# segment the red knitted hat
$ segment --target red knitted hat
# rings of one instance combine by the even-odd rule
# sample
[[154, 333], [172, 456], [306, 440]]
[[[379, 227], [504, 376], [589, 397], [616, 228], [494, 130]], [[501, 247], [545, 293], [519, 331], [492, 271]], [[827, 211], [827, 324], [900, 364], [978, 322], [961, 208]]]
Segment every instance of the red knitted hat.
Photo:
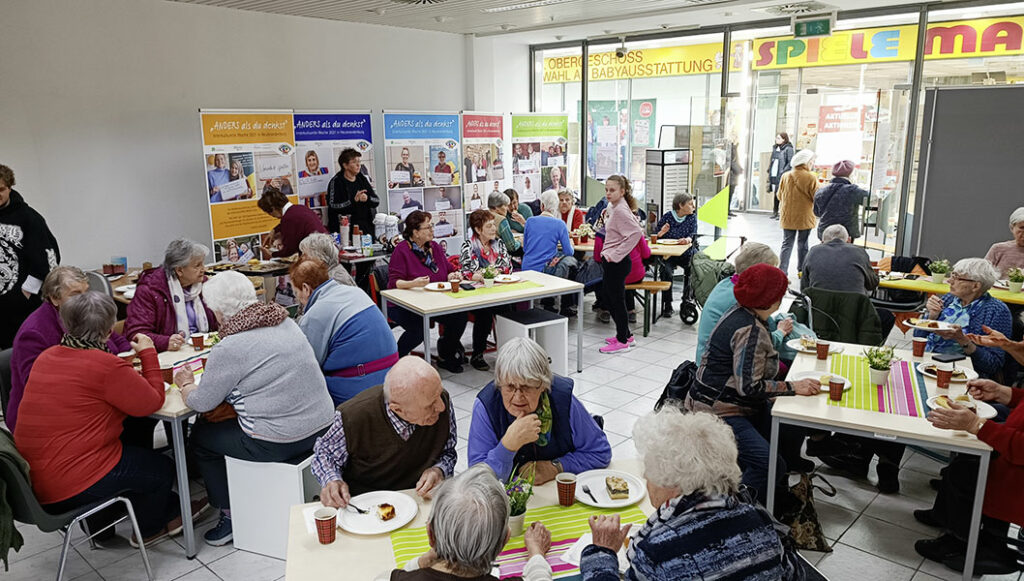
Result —
[[740, 305], [748, 308], [761, 309], [768, 308], [783, 297], [788, 287], [789, 282], [786, 274], [778, 268], [764, 263], [760, 263], [746, 269], [739, 275], [733, 290], [734, 296]]

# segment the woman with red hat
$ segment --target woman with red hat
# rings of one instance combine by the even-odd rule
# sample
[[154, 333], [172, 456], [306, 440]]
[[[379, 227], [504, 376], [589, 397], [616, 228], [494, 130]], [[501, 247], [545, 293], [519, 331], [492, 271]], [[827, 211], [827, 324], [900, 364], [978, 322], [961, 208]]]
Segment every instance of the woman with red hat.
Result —
[[[736, 438], [743, 483], [756, 492], [758, 501], [766, 504], [772, 398], [785, 395], [817, 395], [820, 387], [818, 380], [780, 381], [775, 379], [779, 371], [779, 354], [773, 346], [771, 335], [766, 323], [771, 314], [778, 310], [788, 287], [788, 278], [781, 269], [762, 263], [749, 267], [736, 277], [733, 292], [738, 304], [724, 315], [711, 333], [694, 383], [685, 402], [686, 410], [715, 413], [730, 425]], [[786, 475], [785, 462], [779, 457], [779, 475]]]

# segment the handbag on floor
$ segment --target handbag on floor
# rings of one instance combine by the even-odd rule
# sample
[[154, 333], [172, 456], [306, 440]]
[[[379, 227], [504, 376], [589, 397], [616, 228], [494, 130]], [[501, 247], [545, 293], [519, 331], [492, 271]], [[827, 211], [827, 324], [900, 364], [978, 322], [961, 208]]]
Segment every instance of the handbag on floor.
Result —
[[[823, 552], [833, 552], [823, 532], [813, 501], [813, 494], [814, 488], [829, 497], [835, 497], [837, 489], [821, 475], [815, 472], [810, 473], [801, 473], [799, 482], [789, 488], [791, 505], [784, 508], [779, 516], [779, 520], [790, 527], [790, 535], [799, 549]], [[813, 483], [815, 479], [820, 480], [824, 486]]]
[[689, 391], [695, 380], [698, 367], [693, 361], [686, 360], [674, 370], [670, 379], [656, 403], [654, 407], [655, 411], [659, 411], [667, 400], [676, 400], [680, 406], [687, 396]]

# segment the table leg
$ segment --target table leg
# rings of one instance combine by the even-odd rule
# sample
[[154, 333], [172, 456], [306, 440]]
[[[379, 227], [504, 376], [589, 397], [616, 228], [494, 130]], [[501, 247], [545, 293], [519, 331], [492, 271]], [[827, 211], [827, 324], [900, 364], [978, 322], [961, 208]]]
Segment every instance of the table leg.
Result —
[[429, 316], [425, 315], [423, 317], [423, 348], [424, 358], [429, 365], [431, 362], [431, 347], [430, 341], [431, 337], [430, 332], [430, 320]]
[[987, 451], [979, 454], [979, 466], [971, 520], [970, 525], [968, 542], [964, 565], [963, 580], [968, 581], [972, 580], [973, 567], [975, 563], [983, 503], [987, 481], [987, 474], [989, 469], [990, 455]]
[[583, 359], [582, 355], [583, 345], [583, 334], [582, 336], [583, 321], [584, 291], [581, 289], [578, 294], [577, 317], [577, 372], [583, 372]]
[[780, 427], [780, 422], [778, 418], [773, 416], [772, 421], [770, 440], [770, 453], [768, 471], [767, 498], [763, 499], [766, 507], [769, 513], [773, 513], [774, 505], [774, 498], [776, 487], [776, 482], [778, 447], [778, 442]]
[[188, 559], [193, 559], [197, 553], [195, 542], [195, 530], [191, 510], [190, 490], [185, 455], [183, 418], [176, 418], [171, 421], [173, 445], [183, 528], [183, 532], [185, 543], [185, 554]]

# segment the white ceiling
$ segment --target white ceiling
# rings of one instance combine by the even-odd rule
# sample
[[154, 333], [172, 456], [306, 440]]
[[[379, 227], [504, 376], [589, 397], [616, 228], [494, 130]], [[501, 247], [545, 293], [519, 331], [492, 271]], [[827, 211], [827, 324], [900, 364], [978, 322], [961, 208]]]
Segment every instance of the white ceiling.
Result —
[[[637, 32], [759, 21], [780, 17], [763, 10], [785, 4], [804, 3], [808, 0], [788, 0], [762, 1], [756, 0], [541, 0], [545, 5], [498, 12], [483, 11], [524, 4], [537, 4], [528, 0], [429, 0], [435, 4], [408, 4], [409, 0], [170, 0], [186, 3], [281, 14], [481, 36], [504, 35], [511, 41], [534, 44]], [[881, 0], [815, 0], [815, 3], [848, 10], [910, 4]]]

